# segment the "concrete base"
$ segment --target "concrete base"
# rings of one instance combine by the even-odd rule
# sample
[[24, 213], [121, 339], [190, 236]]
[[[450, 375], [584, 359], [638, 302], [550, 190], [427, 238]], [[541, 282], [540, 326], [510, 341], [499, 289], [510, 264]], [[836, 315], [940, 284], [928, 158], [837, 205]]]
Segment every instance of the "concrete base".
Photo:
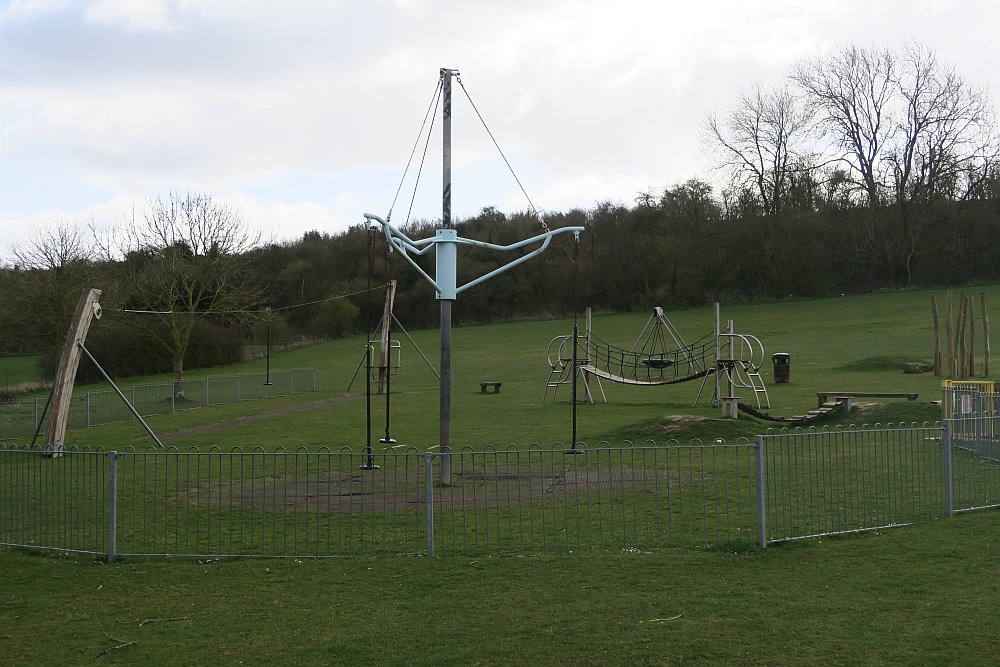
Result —
[[740, 397], [724, 397], [721, 399], [722, 413], [722, 419], [737, 419], [739, 411], [738, 404]]

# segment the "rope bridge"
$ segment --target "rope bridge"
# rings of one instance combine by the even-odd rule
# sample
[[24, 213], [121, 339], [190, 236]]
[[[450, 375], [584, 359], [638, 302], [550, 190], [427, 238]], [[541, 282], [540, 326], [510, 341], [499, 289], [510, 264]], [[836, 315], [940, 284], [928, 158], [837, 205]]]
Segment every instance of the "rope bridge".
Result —
[[588, 348], [581, 357], [581, 369], [605, 379], [627, 384], [644, 385], [660, 385], [684, 382], [702, 377], [714, 370], [715, 339], [713, 334], [709, 334], [693, 344], [685, 347], [671, 350], [627, 350], [604, 341], [591, 333]]

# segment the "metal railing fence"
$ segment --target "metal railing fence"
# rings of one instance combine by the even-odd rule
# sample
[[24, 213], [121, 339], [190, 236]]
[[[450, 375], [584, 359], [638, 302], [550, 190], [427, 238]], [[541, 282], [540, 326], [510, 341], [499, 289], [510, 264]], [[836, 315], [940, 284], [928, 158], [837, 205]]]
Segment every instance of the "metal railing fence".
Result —
[[754, 447], [750, 444], [640, 446], [582, 448], [579, 454], [537, 447], [452, 452], [452, 486], [440, 486], [433, 463], [438, 454], [417, 451], [366, 453], [327, 450], [290, 452], [154, 449], [121, 451], [71, 450], [56, 458], [45, 458], [37, 448], [0, 449], [0, 544], [135, 556], [155, 555], [309, 557], [400, 554], [485, 554], [588, 550], [648, 550], [756, 540]]
[[890, 425], [883, 427], [787, 431], [756, 437], [765, 461], [765, 507], [769, 542], [885, 528], [936, 518], [945, 514], [945, 460], [941, 425]]
[[[405, 554], [452, 555], [639, 550], [756, 544], [879, 529], [950, 516], [955, 512], [1000, 505], [1000, 465], [995, 437], [952, 439], [956, 419], [944, 423], [782, 431], [759, 436], [752, 442], [628, 443], [565, 450], [560, 446], [453, 451], [451, 486], [441, 486], [434, 463], [439, 454], [414, 450], [377, 452], [285, 450], [128, 449], [118, 452], [70, 449], [63, 455], [47, 459], [39, 448], [0, 446], [0, 544], [118, 556], [202, 556], [315, 557]], [[1000, 416], [992, 413], [961, 418], [992, 422]], [[963, 434], [977, 431], [965, 423]]]

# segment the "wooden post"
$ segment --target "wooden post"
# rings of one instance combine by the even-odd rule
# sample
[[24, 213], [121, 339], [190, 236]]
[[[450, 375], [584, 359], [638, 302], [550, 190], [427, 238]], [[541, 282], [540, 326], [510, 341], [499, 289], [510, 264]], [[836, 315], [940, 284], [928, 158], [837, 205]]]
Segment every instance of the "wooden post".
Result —
[[953, 295], [950, 289], [946, 294], [945, 320], [946, 324], [946, 351], [948, 362], [948, 378], [955, 378], [954, 342], [952, 336]]
[[967, 371], [967, 377], [972, 377], [976, 375], [975, 362], [975, 340], [976, 336], [975, 325], [975, 309], [973, 297], [970, 295], [967, 300], [968, 304], [969, 336], [969, 340], [968, 355], [966, 363]]
[[940, 326], [938, 308], [936, 297], [933, 293], [931, 299], [934, 333], [934, 354], [933, 358], [934, 372], [935, 377], [941, 377], [942, 373], [941, 345], [940, 334]]
[[388, 284], [382, 322], [380, 345], [379, 372], [377, 387], [377, 393], [380, 395], [386, 392], [390, 374], [391, 352], [390, 348], [391, 342], [391, 329], [396, 281], [391, 279]]
[[74, 383], [82, 353], [77, 342], [84, 342], [93, 317], [99, 313], [98, 299], [101, 293], [100, 289], [88, 288], [82, 294], [65, 340], [60, 362], [54, 382], [46, 440], [45, 451], [46, 456], [60, 456], [64, 450], [64, 440]]
[[958, 379], [963, 379], [967, 377], [966, 370], [966, 351], [965, 332], [967, 316], [967, 300], [966, 295], [962, 294], [960, 299], [958, 312], [956, 316], [955, 337], [955, 349], [956, 371]]
[[983, 325], [984, 348], [982, 370], [982, 376], [986, 379], [989, 375], [990, 349], [990, 340], [989, 323], [986, 305], [986, 295], [984, 291], [980, 292], [981, 314]]

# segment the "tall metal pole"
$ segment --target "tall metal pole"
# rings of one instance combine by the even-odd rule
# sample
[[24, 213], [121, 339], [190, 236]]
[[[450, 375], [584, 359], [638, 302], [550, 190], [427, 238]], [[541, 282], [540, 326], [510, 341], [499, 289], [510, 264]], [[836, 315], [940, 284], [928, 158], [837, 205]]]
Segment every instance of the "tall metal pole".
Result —
[[[452, 372], [451, 347], [452, 329], [452, 308], [453, 298], [440, 298], [440, 453], [440, 483], [444, 486], [451, 486], [451, 394]], [[443, 152], [442, 227], [446, 230], [452, 229], [451, 214], [451, 144], [452, 122], [452, 78], [454, 71], [443, 67], [440, 71], [443, 88], [443, 116], [442, 120]], [[437, 265], [441, 266], [439, 256]]]
[[268, 323], [266, 327], [266, 370], [264, 386], [271, 386], [270, 378], [269, 374], [270, 370], [270, 346], [271, 342], [270, 333], [270, 324]]

